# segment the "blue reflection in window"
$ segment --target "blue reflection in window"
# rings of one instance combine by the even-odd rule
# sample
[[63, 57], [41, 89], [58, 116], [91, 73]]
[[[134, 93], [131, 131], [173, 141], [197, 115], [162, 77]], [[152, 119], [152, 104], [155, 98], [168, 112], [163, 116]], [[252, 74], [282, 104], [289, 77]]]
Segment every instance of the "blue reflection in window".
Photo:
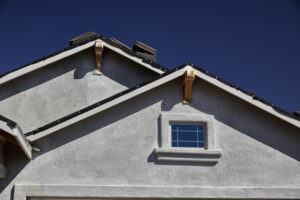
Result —
[[203, 126], [199, 125], [181, 125], [173, 124], [172, 126], [171, 124], [172, 138], [172, 147], [187, 147], [204, 148], [204, 130]]

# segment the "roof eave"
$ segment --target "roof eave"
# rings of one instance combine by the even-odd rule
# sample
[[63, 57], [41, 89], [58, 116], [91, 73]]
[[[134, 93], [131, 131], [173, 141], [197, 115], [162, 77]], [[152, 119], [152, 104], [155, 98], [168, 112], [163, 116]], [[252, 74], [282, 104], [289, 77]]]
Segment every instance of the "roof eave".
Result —
[[57, 54], [45, 59], [29, 65], [22, 67], [19, 69], [7, 74], [0, 78], [0, 85], [12, 80], [29, 73], [46, 66], [63, 59], [82, 51], [91, 47], [94, 46], [96, 40], [100, 40], [104, 43], [104, 47], [114, 51], [123, 56], [145, 67], [150, 70], [154, 71], [156, 73], [160, 74], [165, 73], [163, 69], [156, 68], [145, 62], [142, 58], [138, 58], [137, 56], [133, 56], [128, 54], [119, 48], [114, 46], [110, 44], [106, 41], [101, 39], [96, 39], [86, 43], [76, 46], [75, 47]]
[[[37, 140], [46, 136], [52, 133], [75, 123], [93, 115], [103, 111], [113, 106], [123, 102], [136, 96], [159, 86], [183, 75], [186, 70], [195, 69], [195, 75], [199, 78], [245, 101], [256, 107], [257, 107], [286, 122], [300, 129], [300, 121], [296, 119], [289, 117], [274, 110], [272, 107], [254, 99], [253, 97], [236, 87], [224, 83], [216, 77], [214, 77], [210, 74], [208, 72], [204, 73], [202, 69], [198, 69], [194, 66], [189, 64], [185, 64], [167, 72], [167, 73], [160, 75], [160, 78], [158, 78], [153, 81], [148, 82], [141, 87], [138, 86], [134, 89], [131, 88], [127, 90], [122, 92], [115, 98], [114, 96], [107, 99], [104, 104], [100, 103], [94, 108], [88, 110], [83, 112], [79, 111], [80, 114], [73, 113], [74, 117], [69, 118], [62, 122], [56, 124], [54, 123], [50, 128], [48, 127], [44, 130], [38, 132], [38, 134], [32, 132], [27, 138], [30, 142]], [[127, 93], [128, 90], [132, 90]]]
[[32, 159], [32, 148], [30, 144], [26, 138], [21, 129], [17, 124], [14, 126], [10, 126], [5, 123], [7, 122], [1, 121], [0, 122], [0, 129], [6, 133], [6, 134], [11, 135], [8, 137], [12, 137], [21, 148], [24, 152], [26, 156], [30, 159]]

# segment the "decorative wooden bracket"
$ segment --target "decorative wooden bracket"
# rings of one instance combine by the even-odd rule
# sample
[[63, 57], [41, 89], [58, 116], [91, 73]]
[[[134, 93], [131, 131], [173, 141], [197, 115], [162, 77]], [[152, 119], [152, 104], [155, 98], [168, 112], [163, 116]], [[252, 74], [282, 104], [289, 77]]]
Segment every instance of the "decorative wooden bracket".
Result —
[[185, 73], [184, 75], [183, 88], [183, 103], [186, 104], [191, 103], [192, 101], [192, 85], [195, 78], [195, 71], [191, 69], [192, 70], [188, 69]]
[[103, 42], [100, 40], [96, 40], [95, 43], [95, 60], [94, 75], [102, 75], [102, 56], [104, 48]]

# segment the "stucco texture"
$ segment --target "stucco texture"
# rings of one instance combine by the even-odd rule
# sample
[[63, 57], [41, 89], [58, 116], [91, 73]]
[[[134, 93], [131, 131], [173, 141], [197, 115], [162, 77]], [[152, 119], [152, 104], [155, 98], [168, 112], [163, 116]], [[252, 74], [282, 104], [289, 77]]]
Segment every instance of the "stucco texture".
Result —
[[0, 114], [9, 118], [17, 122], [25, 133], [58, 119], [94, 103], [109, 97], [128, 88], [150, 79], [157, 74], [139, 65], [106, 48], [103, 55], [103, 76], [97, 76], [93, 75], [94, 63], [94, 53], [92, 48], [90, 48], [40, 69], [1, 85], [0, 86]]
[[[9, 153], [6, 163], [8, 169], [7, 178], [0, 186], [1, 192], [0, 199], [9, 200], [12, 187], [15, 183], [22, 184], [86, 185], [133, 186], [170, 186], [255, 187], [291, 187], [300, 188], [300, 133], [299, 129], [282, 121], [203, 81], [196, 79], [193, 88], [192, 104], [182, 105], [182, 79], [180, 78], [127, 101], [36, 141], [34, 145], [41, 149], [40, 153], [35, 152], [33, 161], [29, 161], [11, 145], [6, 147]], [[161, 112], [178, 113], [189, 113], [214, 115], [215, 119], [216, 148], [222, 150], [222, 156], [216, 165], [209, 165], [198, 163], [173, 163], [157, 162], [153, 152], [154, 148], [158, 147], [159, 141], [160, 121], [159, 117]]]

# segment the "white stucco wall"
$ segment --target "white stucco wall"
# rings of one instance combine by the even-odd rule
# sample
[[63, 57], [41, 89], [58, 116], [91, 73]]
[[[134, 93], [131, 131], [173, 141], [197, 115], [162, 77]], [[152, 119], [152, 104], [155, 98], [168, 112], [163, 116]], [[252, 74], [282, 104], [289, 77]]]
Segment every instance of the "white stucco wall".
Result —
[[[40, 197], [44, 195], [59, 197], [108, 197], [115, 198], [119, 197], [196, 198], [300, 198], [299, 190], [300, 186], [300, 130], [204, 82], [197, 79], [193, 88], [193, 103], [189, 105], [182, 105], [182, 80], [178, 79], [161, 87], [150, 91], [137, 97], [39, 140], [34, 144], [40, 148], [41, 152], [34, 154], [34, 160], [27, 162], [23, 155], [11, 146], [7, 146], [9, 154], [7, 162], [8, 174], [8, 179], [1, 183], [1, 192], [0, 199], [9, 200], [11, 194], [12, 186], [16, 184], [13, 196], [16, 200], [21, 200], [26, 194]], [[189, 113], [214, 115], [215, 119], [216, 148], [222, 150], [222, 155], [217, 165], [210, 165], [195, 163], [166, 163], [157, 161], [152, 151], [159, 145], [160, 115], [162, 111], [172, 113]]]
[[35, 71], [4, 84], [0, 85], [0, 114], [9, 118], [19, 123], [25, 133], [58, 119], [94, 103], [104, 99], [135, 85], [148, 80], [155, 76], [155, 73], [139, 65], [106, 48], [103, 57], [103, 76], [97, 76], [93, 75], [94, 63], [94, 53], [92, 48], [90, 48], [67, 58]]

